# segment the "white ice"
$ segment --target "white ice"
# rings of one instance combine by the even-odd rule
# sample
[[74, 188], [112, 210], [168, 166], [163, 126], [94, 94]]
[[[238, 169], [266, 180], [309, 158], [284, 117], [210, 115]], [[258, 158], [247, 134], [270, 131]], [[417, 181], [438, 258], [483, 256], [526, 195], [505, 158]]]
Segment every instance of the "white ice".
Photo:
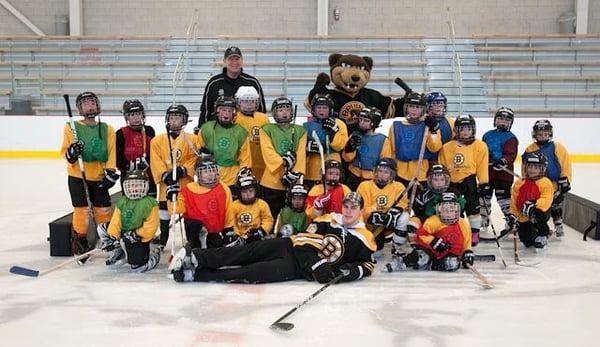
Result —
[[[104, 253], [92, 259], [84, 266], [72, 265], [39, 278], [22, 277], [7, 272], [11, 265], [18, 265], [38, 269], [46, 269], [67, 259], [49, 257], [48, 222], [70, 211], [64, 162], [60, 160], [0, 160], [0, 193], [0, 337], [0, 346], [318, 346], [324, 345], [373, 347], [398, 346], [598, 346], [597, 322], [600, 308], [600, 242], [593, 240], [584, 242], [580, 233], [568, 228], [562, 242], [552, 238], [544, 254], [536, 254], [531, 250], [520, 248], [522, 261], [542, 261], [538, 268], [517, 267], [513, 261], [512, 241], [508, 236], [502, 242], [502, 251], [510, 267], [503, 269], [495, 243], [484, 243], [474, 248], [477, 254], [497, 254], [495, 263], [476, 263], [477, 268], [495, 285], [495, 289], [484, 290], [467, 269], [452, 273], [425, 272], [380, 273], [381, 261], [372, 277], [357, 282], [332, 286], [288, 318], [296, 327], [287, 333], [269, 330], [269, 325], [320, 287], [318, 283], [302, 281], [263, 285], [208, 284], [204, 283], [177, 284], [167, 275], [166, 253], [157, 269], [147, 274], [128, 273], [128, 266], [110, 270], [104, 264]], [[579, 164], [574, 167], [574, 192], [594, 201], [600, 201], [600, 188], [597, 177], [600, 164]], [[494, 218], [497, 229], [501, 229], [500, 212], [495, 205]]]

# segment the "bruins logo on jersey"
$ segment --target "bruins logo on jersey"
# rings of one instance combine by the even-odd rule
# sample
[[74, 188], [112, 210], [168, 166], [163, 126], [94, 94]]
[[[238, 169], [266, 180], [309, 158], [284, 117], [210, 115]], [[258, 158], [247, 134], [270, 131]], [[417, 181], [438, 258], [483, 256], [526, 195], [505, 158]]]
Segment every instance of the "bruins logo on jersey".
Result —
[[453, 163], [454, 167], [460, 167], [464, 165], [465, 159], [464, 155], [461, 153], [456, 153], [454, 157], [453, 158]]
[[225, 137], [220, 137], [217, 142], [217, 145], [218, 149], [222, 149], [225, 150], [229, 148], [231, 144], [231, 140], [229, 138]]
[[178, 161], [180, 161], [182, 157], [182, 151], [178, 148], [173, 150], [175, 160]]
[[307, 233], [315, 233], [318, 229], [317, 225], [314, 223], [313, 223], [309, 225], [306, 230]]
[[350, 101], [342, 106], [339, 113], [339, 117], [345, 120], [346, 124], [352, 124], [357, 123], [357, 118], [356, 116], [360, 110], [366, 106], [362, 102], [354, 101]]
[[377, 208], [383, 208], [387, 206], [388, 202], [388, 197], [385, 195], [378, 195], [375, 200]]
[[277, 152], [282, 155], [286, 153], [288, 151], [294, 151], [294, 147], [293, 143], [289, 140], [288, 139], [284, 139], [279, 143]]
[[252, 214], [248, 212], [243, 212], [239, 217], [241, 224], [246, 225], [252, 223], [253, 219], [253, 218]]
[[254, 126], [251, 130], [251, 134], [252, 138], [251, 141], [254, 142], [259, 143], [260, 141], [260, 127], [256, 126]]
[[337, 236], [333, 234], [328, 234], [323, 237], [322, 246], [320, 251], [319, 256], [326, 259], [328, 263], [335, 263], [343, 256], [344, 252], [344, 244], [342, 240]]

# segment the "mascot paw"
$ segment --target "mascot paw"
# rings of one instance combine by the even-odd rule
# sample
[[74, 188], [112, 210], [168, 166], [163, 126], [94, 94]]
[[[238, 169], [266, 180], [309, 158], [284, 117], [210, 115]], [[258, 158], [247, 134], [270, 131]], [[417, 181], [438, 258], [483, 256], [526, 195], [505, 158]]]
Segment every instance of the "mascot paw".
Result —
[[320, 85], [324, 85], [324, 86], [328, 85], [331, 81], [331, 80], [328, 74], [322, 72], [320, 73], [319, 73], [316, 80], [316, 84]]

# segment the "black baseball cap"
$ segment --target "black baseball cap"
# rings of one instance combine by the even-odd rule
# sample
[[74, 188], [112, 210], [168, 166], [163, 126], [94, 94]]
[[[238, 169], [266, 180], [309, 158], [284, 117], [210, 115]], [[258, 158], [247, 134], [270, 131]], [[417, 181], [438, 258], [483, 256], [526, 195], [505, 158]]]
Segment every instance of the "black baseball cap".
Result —
[[242, 57], [242, 55], [241, 51], [238, 47], [234, 46], [230, 46], [232, 47], [227, 48], [225, 52], [224, 57], [225, 59], [229, 57], [229, 56], [236, 55], [240, 57]]

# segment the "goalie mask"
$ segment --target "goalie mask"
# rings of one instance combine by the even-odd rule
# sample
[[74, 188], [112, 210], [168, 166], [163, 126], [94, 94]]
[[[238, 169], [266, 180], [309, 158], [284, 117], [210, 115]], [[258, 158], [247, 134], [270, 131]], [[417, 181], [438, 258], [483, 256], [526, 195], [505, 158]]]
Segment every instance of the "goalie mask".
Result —
[[248, 205], [253, 204], [256, 200], [256, 196], [257, 192], [258, 182], [256, 178], [253, 174], [251, 170], [247, 168], [243, 168], [238, 175], [237, 182], [237, 186], [240, 192], [240, 200], [244, 205]]
[[172, 105], [166, 110], [165, 122], [168, 132], [178, 134], [185, 126], [188, 122], [189, 115], [188, 111], [186, 107], [182, 105]]
[[535, 141], [538, 146], [542, 146], [552, 140], [553, 136], [553, 127], [549, 121], [550, 120], [543, 119], [537, 120], [533, 126], [532, 137]]
[[227, 126], [233, 124], [236, 105], [234, 98], [227, 96], [219, 96], [215, 102], [214, 107], [216, 119], [219, 124], [223, 126]]
[[149, 190], [149, 179], [145, 171], [139, 170], [128, 171], [123, 180], [123, 194], [128, 198], [132, 200], [137, 200], [141, 199], [146, 196]]
[[439, 92], [430, 92], [427, 96], [426, 100], [427, 104], [427, 111], [429, 115], [437, 117], [444, 117], [447, 109], [447, 98], [443, 93]]
[[320, 120], [326, 119], [333, 116], [334, 111], [333, 106], [334, 108], [334, 102], [328, 94], [315, 94], [311, 101], [311, 112], [313, 116], [317, 119], [322, 119]]
[[98, 97], [94, 93], [90, 92], [83, 92], [77, 96], [76, 101], [76, 106], [80, 115], [87, 118], [93, 118], [100, 114], [101, 111], [100, 104]]
[[377, 186], [381, 189], [393, 181], [396, 176], [397, 168], [395, 159], [391, 158], [381, 158], [377, 163], [374, 172], [374, 181]]
[[274, 120], [278, 123], [290, 123], [292, 120], [292, 101], [286, 97], [277, 97], [273, 102], [271, 108], [272, 113]]
[[524, 168], [525, 174], [527, 178], [532, 180], [536, 180], [545, 176], [547, 168], [547, 159], [544, 154], [538, 151], [534, 152], [526, 153], [524, 157]]
[[430, 166], [427, 173], [427, 183], [430, 190], [436, 193], [441, 193], [446, 192], [450, 184], [450, 176], [449, 172], [447, 168], [440, 164], [436, 164]]
[[123, 105], [122, 113], [128, 126], [134, 129], [139, 130], [144, 126], [145, 122], [145, 116], [144, 107], [142, 103], [136, 99], [131, 100], [126, 100]]
[[462, 144], [468, 145], [474, 142], [475, 138], [476, 130], [476, 126], [474, 118], [470, 115], [461, 115], [456, 118], [454, 126], [454, 131], [456, 140]]
[[442, 193], [440, 202], [436, 206], [436, 213], [439, 218], [443, 224], [448, 225], [456, 223], [460, 217], [460, 205], [457, 198], [455, 194], [451, 192], [445, 192], [447, 193]]
[[199, 184], [204, 187], [211, 189], [217, 185], [219, 181], [219, 171], [218, 166], [216, 161], [212, 155], [203, 155], [197, 160], [196, 171], [197, 178]]
[[409, 123], [414, 124], [418, 123], [420, 119], [424, 116], [425, 112], [426, 102], [425, 96], [420, 93], [412, 92], [405, 95], [404, 112], [406, 119]]
[[514, 119], [514, 113], [512, 109], [505, 107], [501, 107], [496, 113], [494, 117], [494, 125], [497, 130], [502, 131], [507, 131], [511, 129]]
[[339, 161], [330, 159], [330, 160], [325, 161], [325, 171], [324, 175], [323, 180], [327, 186], [334, 187], [340, 184], [340, 182], [342, 179], [342, 166]]
[[235, 100], [238, 110], [243, 114], [251, 117], [258, 108], [259, 95], [257, 91], [254, 87], [250, 86], [240, 86], [235, 95]]
[[306, 187], [302, 184], [296, 183], [290, 187], [287, 193], [286, 200], [286, 204], [293, 210], [297, 212], [304, 212], [305, 202], [308, 195], [308, 191]]

